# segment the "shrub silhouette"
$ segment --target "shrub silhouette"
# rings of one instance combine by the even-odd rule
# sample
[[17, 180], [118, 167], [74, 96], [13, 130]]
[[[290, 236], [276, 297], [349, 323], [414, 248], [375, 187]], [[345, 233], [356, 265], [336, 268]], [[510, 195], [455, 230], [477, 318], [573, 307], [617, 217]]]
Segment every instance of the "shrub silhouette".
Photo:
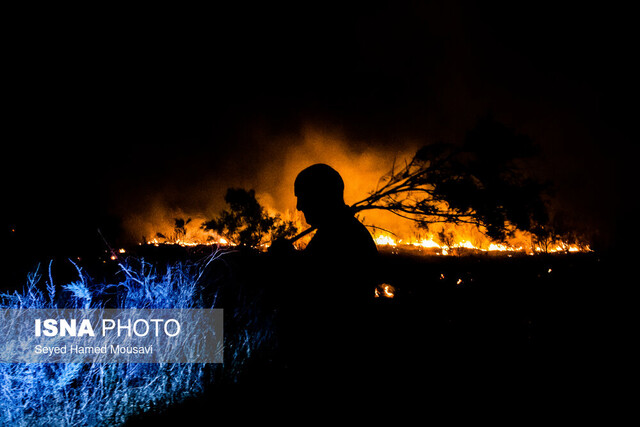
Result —
[[256, 247], [264, 243], [268, 240], [272, 241], [279, 238], [287, 238], [292, 236], [298, 231], [292, 221], [283, 221], [279, 215], [272, 216], [260, 204], [256, 199], [254, 190], [247, 190], [239, 188], [229, 188], [225, 196], [225, 202], [229, 205], [229, 209], [222, 211], [218, 217], [206, 222], [202, 226], [203, 230], [214, 231], [232, 243], [238, 245], [248, 247]]

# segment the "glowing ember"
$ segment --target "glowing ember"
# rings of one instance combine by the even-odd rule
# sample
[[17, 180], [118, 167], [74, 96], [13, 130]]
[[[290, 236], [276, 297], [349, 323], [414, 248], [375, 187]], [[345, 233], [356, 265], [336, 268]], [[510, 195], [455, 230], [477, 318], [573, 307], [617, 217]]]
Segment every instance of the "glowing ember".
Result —
[[394, 298], [395, 294], [396, 291], [394, 287], [388, 284], [380, 284], [375, 290], [375, 298], [383, 297], [388, 298]]

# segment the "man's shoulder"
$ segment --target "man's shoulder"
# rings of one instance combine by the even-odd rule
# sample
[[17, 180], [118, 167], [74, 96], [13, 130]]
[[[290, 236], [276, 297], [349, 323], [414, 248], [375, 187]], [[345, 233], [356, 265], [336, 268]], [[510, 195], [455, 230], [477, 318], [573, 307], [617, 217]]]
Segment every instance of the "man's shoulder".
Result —
[[357, 218], [351, 216], [350, 223], [350, 233], [352, 237], [363, 245], [370, 248], [376, 249], [375, 243], [371, 234], [365, 225], [360, 222]]
[[332, 255], [336, 255], [342, 249], [346, 250], [351, 254], [369, 255], [373, 253], [377, 253], [377, 248], [373, 239], [367, 228], [356, 217], [350, 217], [333, 227], [318, 229], [316, 234], [307, 247], [309, 249], [306, 253], [312, 253], [321, 254], [330, 251]]

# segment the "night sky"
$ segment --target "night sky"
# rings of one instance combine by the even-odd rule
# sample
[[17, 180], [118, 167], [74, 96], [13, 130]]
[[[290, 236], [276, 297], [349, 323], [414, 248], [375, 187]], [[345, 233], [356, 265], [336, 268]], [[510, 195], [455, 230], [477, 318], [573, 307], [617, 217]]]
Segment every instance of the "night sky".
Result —
[[555, 182], [557, 198], [583, 228], [594, 231], [595, 245], [606, 251], [620, 246], [630, 221], [625, 215], [629, 199], [632, 135], [637, 88], [631, 13], [611, 3], [602, 6], [560, 5], [555, 2], [442, 2], [395, 2], [387, 6], [306, 1], [297, 6], [249, 5], [215, 7], [205, 10], [32, 10], [9, 13], [3, 53], [3, 99], [5, 106], [3, 133], [3, 237], [24, 252], [49, 254], [95, 243], [97, 227], [116, 243], [123, 238], [122, 219], [161, 196], [166, 204], [198, 209], [212, 187], [220, 194], [231, 184], [250, 186], [264, 179], [264, 169], [300, 137], [305, 126], [338, 131], [360, 151], [405, 147], [408, 141], [459, 141], [480, 116], [488, 114], [532, 138], [543, 149], [534, 173]]

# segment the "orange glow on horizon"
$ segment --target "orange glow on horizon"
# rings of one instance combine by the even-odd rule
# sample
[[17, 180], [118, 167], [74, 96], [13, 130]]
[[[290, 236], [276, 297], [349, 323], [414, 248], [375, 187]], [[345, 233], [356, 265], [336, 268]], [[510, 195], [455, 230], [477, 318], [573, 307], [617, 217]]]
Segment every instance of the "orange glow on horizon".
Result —
[[[255, 182], [233, 183], [234, 187], [255, 188], [257, 200], [271, 214], [279, 214], [282, 219], [295, 222], [299, 233], [308, 227], [301, 213], [296, 210], [296, 199], [293, 193], [293, 184], [298, 173], [305, 168], [315, 163], [328, 163], [340, 173], [345, 183], [345, 203], [350, 205], [364, 199], [374, 191], [380, 179], [388, 173], [394, 163], [401, 165], [412, 156], [424, 142], [408, 141], [399, 149], [372, 148], [368, 141], [354, 141], [347, 143], [345, 137], [338, 132], [331, 132], [324, 128], [309, 126], [302, 130], [301, 134], [282, 141], [282, 146], [287, 148], [271, 155], [255, 174], [261, 178]], [[479, 227], [469, 224], [433, 224], [425, 229], [416, 227], [415, 223], [383, 210], [367, 210], [358, 213], [358, 219], [370, 229], [373, 238], [380, 249], [391, 248], [395, 250], [404, 249], [439, 255], [452, 255], [471, 251], [486, 252], [524, 252], [529, 254], [555, 252], [587, 252], [591, 250], [588, 245], [571, 242], [552, 241], [541, 244], [531, 233], [514, 230], [506, 241], [498, 242], [490, 240]], [[148, 214], [140, 213], [133, 215], [129, 227], [133, 235], [144, 236], [156, 236], [150, 239], [143, 237], [143, 242], [154, 245], [173, 244], [184, 246], [209, 245], [234, 246], [225, 237], [203, 230], [200, 225], [216, 216], [223, 207], [221, 197], [214, 197], [215, 192], [221, 192], [227, 188], [216, 183], [209, 195], [211, 202], [202, 204], [205, 208], [197, 212], [168, 208], [166, 204], [159, 202], [150, 206]], [[175, 217], [193, 219], [179, 235], [173, 226]], [[294, 244], [301, 250], [313, 236], [309, 235]], [[269, 245], [269, 238], [265, 238], [259, 248], [265, 250]], [[390, 229], [391, 233], [378, 231]]]

